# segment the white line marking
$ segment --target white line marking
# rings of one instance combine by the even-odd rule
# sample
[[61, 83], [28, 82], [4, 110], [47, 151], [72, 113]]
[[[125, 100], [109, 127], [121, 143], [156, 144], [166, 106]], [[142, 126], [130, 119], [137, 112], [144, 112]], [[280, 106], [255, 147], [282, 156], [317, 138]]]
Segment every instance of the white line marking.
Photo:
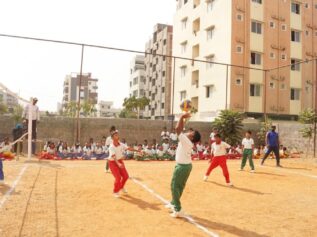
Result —
[[[219, 235], [211, 231], [205, 227], [198, 223], [191, 217], [189, 215], [185, 215], [184, 217], [188, 222], [192, 224], [197, 228], [201, 230], [207, 234], [208, 236], [215, 237], [219, 237]], [[136, 179], [132, 177], [130, 177], [131, 180], [143, 188], [150, 193], [155, 197], [161, 201], [165, 205], [169, 203], [169, 201], [165, 199], [150, 188], [145, 184], [144, 184]]]
[[11, 187], [5, 194], [1, 200], [0, 203], [0, 209], [1, 209], [12, 193], [22, 177], [26, 170], [28, 166], [29, 165], [24, 165], [17, 177], [13, 183]]

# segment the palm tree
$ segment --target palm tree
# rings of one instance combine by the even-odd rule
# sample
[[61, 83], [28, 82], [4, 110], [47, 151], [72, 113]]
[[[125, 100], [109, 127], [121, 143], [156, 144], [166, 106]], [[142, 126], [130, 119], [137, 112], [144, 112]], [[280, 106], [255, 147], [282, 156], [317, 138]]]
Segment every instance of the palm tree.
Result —
[[232, 145], [234, 145], [239, 144], [242, 138], [242, 133], [243, 125], [242, 123], [243, 119], [243, 115], [242, 113], [229, 110], [222, 110], [220, 113], [219, 117], [215, 119], [215, 120], [212, 124], [213, 127], [216, 128], [223, 138], [224, 141]]

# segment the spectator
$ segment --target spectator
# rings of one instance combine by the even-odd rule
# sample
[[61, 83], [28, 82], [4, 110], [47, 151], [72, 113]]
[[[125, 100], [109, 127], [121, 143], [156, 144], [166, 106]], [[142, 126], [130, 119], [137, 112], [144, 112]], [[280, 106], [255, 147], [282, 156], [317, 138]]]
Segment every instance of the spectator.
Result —
[[161, 140], [163, 141], [167, 139], [168, 141], [170, 136], [169, 132], [168, 132], [166, 127], [163, 127], [163, 131], [161, 133]]

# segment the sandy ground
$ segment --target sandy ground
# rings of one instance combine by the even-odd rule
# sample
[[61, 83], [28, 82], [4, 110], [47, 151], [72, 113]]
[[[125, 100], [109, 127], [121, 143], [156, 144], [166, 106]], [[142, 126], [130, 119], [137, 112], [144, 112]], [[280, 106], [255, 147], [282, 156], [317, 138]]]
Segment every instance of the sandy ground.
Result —
[[[18, 161], [4, 162], [7, 186], [0, 186], [0, 236], [8, 237], [19, 236], [45, 237], [56, 236], [173, 236], [209, 236], [186, 219], [174, 219], [170, 217], [168, 211], [159, 199], [131, 180], [126, 184], [129, 194], [117, 199], [112, 196], [113, 177], [110, 173], [104, 173], [104, 161], [36, 161], [26, 162], [22, 159]], [[268, 160], [265, 167], [256, 166], [257, 172], [253, 174], [247, 170], [242, 172], [238, 171], [240, 161], [228, 161], [231, 178], [235, 186], [231, 188], [224, 186], [225, 182], [220, 169], [216, 169], [211, 175], [208, 182], [203, 182], [202, 177], [208, 165], [205, 161], [194, 161], [193, 170], [187, 184], [182, 200], [184, 211], [198, 223], [219, 236], [247, 236], [254, 237], [277, 236], [317, 236], [317, 161], [310, 159], [294, 159], [292, 160], [282, 160], [283, 169], [275, 168], [273, 160]], [[126, 165], [130, 175], [150, 188], [165, 199], [170, 200], [170, 181], [174, 166], [174, 162], [143, 162], [127, 161]], [[16, 181], [22, 169], [26, 169], [20, 180]], [[15, 183], [15, 188], [10, 190]], [[5, 195], [11, 191], [11, 195]]]

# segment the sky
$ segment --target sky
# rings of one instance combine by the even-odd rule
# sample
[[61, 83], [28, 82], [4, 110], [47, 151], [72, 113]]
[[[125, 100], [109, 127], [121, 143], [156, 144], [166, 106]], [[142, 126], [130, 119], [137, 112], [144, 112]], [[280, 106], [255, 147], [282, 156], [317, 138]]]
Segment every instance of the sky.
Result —
[[[7, 34], [92, 44], [143, 51], [145, 50], [145, 44], [150, 38], [156, 23], [172, 24], [176, 8], [176, 0], [138, 0], [134, 1], [128, 0], [41, 0], [11, 0], [9, 1], [0, 1], [0, 34]], [[27, 40], [0, 37], [0, 81], [12, 91], [17, 93], [24, 98], [37, 97], [40, 110], [53, 112], [57, 110], [57, 103], [62, 101], [63, 91], [63, 83], [66, 75], [71, 73], [80, 71], [81, 46], [74, 46]], [[114, 106], [118, 108], [122, 106], [123, 99], [129, 95], [129, 72], [130, 62], [135, 54], [116, 51], [92, 48], [85, 48], [84, 57], [83, 73], [91, 72], [93, 78], [99, 79], [98, 86], [99, 100], [114, 101]]]

